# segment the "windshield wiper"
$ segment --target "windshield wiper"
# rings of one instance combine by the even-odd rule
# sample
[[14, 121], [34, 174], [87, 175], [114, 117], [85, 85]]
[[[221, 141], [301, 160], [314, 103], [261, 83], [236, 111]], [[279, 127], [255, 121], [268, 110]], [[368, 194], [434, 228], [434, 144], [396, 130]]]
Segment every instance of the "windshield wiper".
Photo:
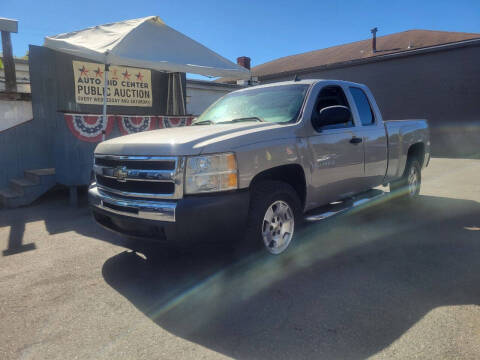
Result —
[[192, 123], [192, 125], [203, 125], [222, 124], [234, 123], [252, 121], [264, 122], [266, 121], [258, 117], [245, 117], [243, 118], [239, 118], [227, 121], [219, 122], [214, 122], [211, 120], [205, 120]]
[[191, 125], [209, 125], [214, 124], [214, 122], [210, 120], [204, 120], [202, 121], [195, 122]]
[[221, 122], [222, 123], [235, 123], [242, 122], [253, 121], [264, 122], [266, 121], [258, 117], [245, 117], [243, 118], [239, 118], [227, 121]]

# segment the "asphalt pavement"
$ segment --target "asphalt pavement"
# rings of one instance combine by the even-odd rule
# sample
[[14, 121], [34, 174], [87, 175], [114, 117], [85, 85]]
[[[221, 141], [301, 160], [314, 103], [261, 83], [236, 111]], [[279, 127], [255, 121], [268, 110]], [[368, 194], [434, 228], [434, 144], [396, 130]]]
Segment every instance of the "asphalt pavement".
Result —
[[479, 359], [480, 353], [480, 160], [435, 158], [424, 172], [421, 196], [413, 205], [407, 205], [395, 200], [383, 200], [347, 215], [298, 229], [293, 247], [280, 258], [255, 254], [238, 259], [223, 248], [207, 247], [180, 252], [171, 250], [137, 253], [126, 250], [124, 239], [97, 226], [91, 218], [84, 195], [78, 208], [68, 206], [67, 193], [60, 191], [48, 194], [29, 207], [0, 212], [0, 359], [214, 359], [227, 357], [247, 359]]

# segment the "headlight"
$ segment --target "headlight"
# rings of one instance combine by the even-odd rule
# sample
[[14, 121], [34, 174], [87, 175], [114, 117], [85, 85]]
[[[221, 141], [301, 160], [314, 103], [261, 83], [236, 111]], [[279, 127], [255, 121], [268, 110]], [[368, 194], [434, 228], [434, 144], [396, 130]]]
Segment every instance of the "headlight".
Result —
[[237, 167], [236, 159], [234, 153], [225, 153], [223, 154], [210, 155], [191, 157], [187, 159], [185, 186], [185, 193], [189, 194], [209, 192], [224, 191], [238, 188]]

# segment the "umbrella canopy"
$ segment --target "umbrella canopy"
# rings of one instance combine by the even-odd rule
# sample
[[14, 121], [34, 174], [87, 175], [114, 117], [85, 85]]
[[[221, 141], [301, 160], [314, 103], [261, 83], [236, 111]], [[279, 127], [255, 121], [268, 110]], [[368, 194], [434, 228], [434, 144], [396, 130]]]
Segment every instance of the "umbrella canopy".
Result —
[[250, 71], [230, 61], [188, 37], [166, 25], [159, 17], [151, 16], [143, 18], [92, 27], [86, 29], [45, 38], [44, 46], [63, 52], [106, 64], [137, 67], [169, 72], [184, 72], [216, 77], [250, 78]]

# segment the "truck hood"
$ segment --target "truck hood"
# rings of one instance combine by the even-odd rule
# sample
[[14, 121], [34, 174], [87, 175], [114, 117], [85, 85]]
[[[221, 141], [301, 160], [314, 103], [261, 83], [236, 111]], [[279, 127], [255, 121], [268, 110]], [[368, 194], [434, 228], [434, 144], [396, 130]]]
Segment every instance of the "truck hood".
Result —
[[[243, 138], [248, 136], [249, 142], [254, 142], [258, 139], [261, 139], [264, 132], [276, 129], [280, 130], [289, 126], [269, 123], [238, 123], [237, 124], [203, 125], [171, 128], [149, 131], [123, 136], [105, 141], [97, 145], [95, 153], [99, 154], [114, 155], [134, 155], [171, 156], [194, 155], [200, 154], [205, 151], [209, 152], [208, 148], [215, 148], [214, 152], [231, 150], [240, 145], [239, 138]], [[245, 141], [241, 141], [241, 145], [246, 145]]]

